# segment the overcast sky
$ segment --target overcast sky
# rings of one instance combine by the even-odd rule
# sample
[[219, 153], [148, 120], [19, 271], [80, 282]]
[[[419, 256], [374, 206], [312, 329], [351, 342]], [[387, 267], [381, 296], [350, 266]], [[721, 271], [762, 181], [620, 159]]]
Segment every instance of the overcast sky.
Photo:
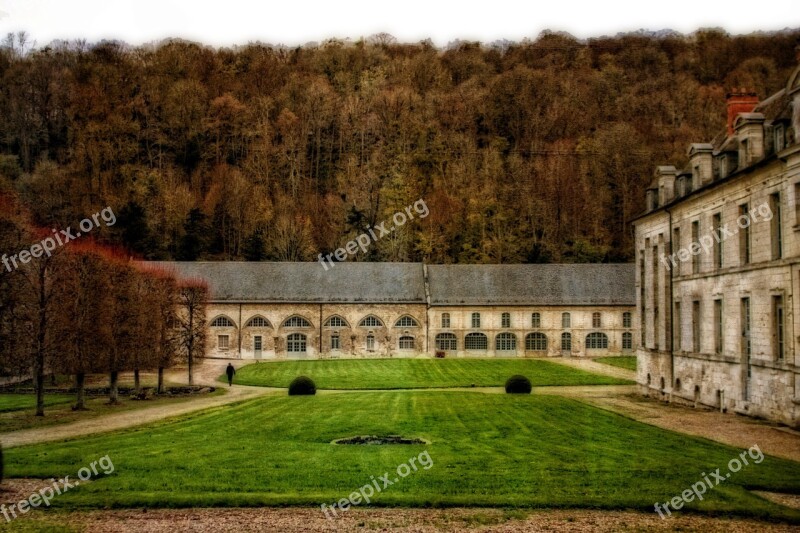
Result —
[[[800, 2], [796, 0], [771, 0], [767, 2], [732, 0], [723, 1], [681, 0], [627, 2], [562, 0], [529, 1], [519, 0], [448, 1], [424, 0], [387, 1], [331, 0], [326, 1], [292, 0], [278, 2], [262, 0], [186, 1], [167, 0], [0, 0], [0, 35], [25, 29], [40, 47], [55, 39], [85, 38], [91, 42], [109, 38], [137, 44], [173, 37], [185, 38], [216, 46], [227, 46], [256, 40], [273, 44], [298, 45], [333, 37], [357, 39], [386, 31], [405, 43], [429, 38], [440, 47], [457, 38], [489, 42], [499, 39], [518, 40], [535, 37], [544, 29], [568, 32], [580, 38], [615, 34], [623, 31], [672, 29], [688, 34], [702, 27], [721, 27], [732, 33], [747, 33], [758, 30], [768, 31], [800, 26]], [[642, 11], [630, 11], [637, 4]]]

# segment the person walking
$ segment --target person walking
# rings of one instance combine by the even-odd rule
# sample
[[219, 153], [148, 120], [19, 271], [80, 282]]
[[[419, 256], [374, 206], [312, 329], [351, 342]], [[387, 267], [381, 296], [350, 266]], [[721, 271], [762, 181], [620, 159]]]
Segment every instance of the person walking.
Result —
[[231, 363], [229, 363], [226, 369], [226, 373], [229, 383], [229, 387], [232, 387], [232, 384], [233, 378], [236, 372], [235, 369]]

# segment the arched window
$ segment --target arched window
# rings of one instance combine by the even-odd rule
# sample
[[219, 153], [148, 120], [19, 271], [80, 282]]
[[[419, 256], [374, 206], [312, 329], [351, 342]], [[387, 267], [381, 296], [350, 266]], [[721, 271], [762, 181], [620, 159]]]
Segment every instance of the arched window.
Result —
[[369, 351], [374, 351], [375, 349], [375, 337], [373, 334], [369, 334], [366, 338], [366, 349]]
[[506, 312], [503, 312], [501, 316], [501, 327], [506, 328], [510, 328], [511, 326], [511, 320], [510, 313]]
[[335, 328], [346, 327], [348, 326], [346, 321], [342, 317], [335, 315], [327, 319], [327, 320], [324, 324], [325, 327]]
[[379, 319], [373, 315], [368, 315], [361, 320], [359, 324], [360, 327], [382, 327], [383, 323]]
[[632, 350], [632, 333], [628, 332], [624, 332], [622, 336], [622, 349], [625, 350]]
[[234, 327], [233, 321], [228, 318], [224, 316], [217, 316], [211, 323], [211, 327]]
[[541, 326], [541, 317], [540, 313], [536, 312], [533, 312], [531, 316], [531, 327], [534, 328], [540, 328]]
[[312, 326], [305, 318], [298, 316], [292, 316], [283, 323], [283, 327], [288, 328], [307, 328]]
[[594, 328], [598, 328], [602, 327], [601, 322], [601, 313], [599, 312], [594, 312], [592, 315], [592, 327]]
[[474, 312], [473, 312], [471, 316], [471, 322], [472, 328], [480, 328], [481, 326], [481, 320], [480, 313]]
[[547, 351], [547, 338], [544, 333], [537, 332], [530, 333], [525, 337], [526, 350], [533, 351]]
[[399, 350], [414, 350], [415, 346], [414, 345], [414, 336], [401, 336], [399, 339]]
[[481, 333], [470, 333], [465, 336], [465, 349], [475, 351], [484, 351], [488, 349], [488, 340], [485, 334]]
[[448, 313], [442, 313], [441, 318], [441, 327], [444, 328], [450, 328], [451, 326], [450, 318], [450, 314]]
[[567, 352], [572, 351], [571, 337], [571, 333], [567, 332], [563, 332], [561, 336], [561, 350]]
[[587, 335], [586, 340], [586, 349], [608, 349], [608, 338], [606, 334], [599, 332], [595, 332]]
[[291, 353], [305, 353], [307, 348], [307, 338], [305, 334], [299, 333], [293, 333], [287, 336], [287, 351]]
[[271, 324], [263, 317], [259, 316], [255, 316], [247, 322], [246, 327], [271, 327]]
[[457, 339], [454, 333], [440, 333], [435, 337], [436, 345], [437, 350], [453, 351], [457, 351]]
[[395, 322], [395, 327], [418, 327], [419, 325], [417, 321], [413, 318], [409, 316], [403, 316]]
[[562, 328], [570, 328], [571, 326], [571, 318], [570, 313], [564, 312], [566, 313], [562, 313]]
[[629, 312], [624, 312], [623, 315], [623, 327], [626, 328], [631, 328], [632, 326], [632, 314]]
[[500, 351], [516, 351], [516, 336], [511, 333], [501, 333], [496, 336], [495, 350]]

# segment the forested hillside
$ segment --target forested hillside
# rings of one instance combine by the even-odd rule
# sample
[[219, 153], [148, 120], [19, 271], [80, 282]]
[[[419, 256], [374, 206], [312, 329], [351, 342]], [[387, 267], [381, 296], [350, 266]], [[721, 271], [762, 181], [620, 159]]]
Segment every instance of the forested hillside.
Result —
[[732, 37], [718, 30], [703, 30], [689, 36], [632, 34], [583, 42], [562, 34], [544, 34], [532, 42], [483, 44], [463, 42], [439, 50], [428, 43], [400, 44], [385, 34], [356, 42], [333, 41], [296, 48], [254, 45], [218, 50], [179, 40], [135, 48], [119, 43], [56, 43], [31, 49], [17, 37], [8, 39], [0, 52], [0, 190], [15, 189], [42, 226], [69, 225], [107, 206], [117, 213], [118, 223], [101, 231], [100, 240], [121, 244], [142, 257], [164, 259], [314, 260], [422, 198], [431, 212], [376, 242], [351, 260], [463, 263], [625, 261], [632, 257], [631, 234], [627, 221], [643, 207], [644, 191], [656, 164], [683, 162], [688, 142], [708, 140], [724, 126], [726, 89], [753, 87], [762, 98], [781, 88], [796, 63], [794, 50], [800, 30]]

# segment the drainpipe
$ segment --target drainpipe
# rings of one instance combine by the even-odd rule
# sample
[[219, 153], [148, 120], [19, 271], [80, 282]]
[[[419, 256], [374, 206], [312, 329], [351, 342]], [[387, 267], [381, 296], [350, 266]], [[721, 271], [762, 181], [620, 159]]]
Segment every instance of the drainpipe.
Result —
[[323, 309], [323, 305], [321, 302], [319, 305], [319, 322], [318, 345], [318, 358], [320, 358], [322, 353], [322, 331]]
[[238, 356], [240, 360], [242, 357], [242, 302], [239, 305], [238, 336], [237, 334], [238, 340]]
[[431, 302], [428, 274], [427, 263], [422, 263], [423, 275], [423, 283], [426, 302], [425, 325], [425, 354], [429, 356], [429, 346], [430, 324]]

